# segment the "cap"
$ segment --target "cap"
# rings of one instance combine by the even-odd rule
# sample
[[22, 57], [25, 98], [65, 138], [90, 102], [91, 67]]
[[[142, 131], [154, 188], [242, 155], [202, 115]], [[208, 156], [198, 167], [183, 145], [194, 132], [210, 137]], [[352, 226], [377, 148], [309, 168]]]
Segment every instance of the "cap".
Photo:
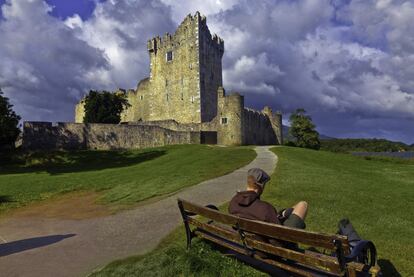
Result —
[[248, 170], [248, 176], [250, 176], [254, 178], [257, 185], [261, 187], [262, 191], [264, 189], [265, 185], [270, 179], [270, 177], [266, 172], [259, 168], [253, 168]]

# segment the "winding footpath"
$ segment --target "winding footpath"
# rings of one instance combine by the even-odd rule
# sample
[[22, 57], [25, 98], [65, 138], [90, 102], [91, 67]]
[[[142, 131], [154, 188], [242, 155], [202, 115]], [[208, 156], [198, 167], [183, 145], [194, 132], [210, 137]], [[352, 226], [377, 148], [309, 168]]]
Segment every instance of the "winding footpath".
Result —
[[[81, 220], [71, 220], [44, 218], [10, 218], [0, 221], [0, 276], [85, 276], [96, 268], [101, 267], [114, 260], [124, 258], [133, 255], [142, 254], [155, 248], [162, 238], [175, 229], [181, 222], [176, 200], [178, 197], [198, 203], [220, 205], [229, 201], [236, 191], [244, 188], [248, 168], [259, 167], [270, 174], [274, 171], [277, 161], [277, 156], [268, 149], [271, 147], [255, 147], [257, 156], [251, 163], [227, 175], [206, 181], [183, 190], [154, 203], [150, 203], [133, 209], [108, 216]], [[11, 246], [2, 248], [2, 244]]]

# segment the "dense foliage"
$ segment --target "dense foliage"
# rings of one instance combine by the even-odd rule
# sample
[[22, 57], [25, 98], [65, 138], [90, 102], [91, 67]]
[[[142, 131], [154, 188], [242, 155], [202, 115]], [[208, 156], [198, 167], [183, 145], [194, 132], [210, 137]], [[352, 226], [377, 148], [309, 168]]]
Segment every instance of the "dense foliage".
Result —
[[289, 130], [289, 134], [294, 138], [294, 141], [289, 143], [292, 145], [304, 148], [319, 149], [320, 147], [319, 133], [315, 129], [316, 126], [313, 124], [312, 119], [309, 115], [307, 115], [305, 109], [298, 109], [293, 113], [292, 113], [289, 119], [291, 126]]
[[18, 127], [19, 121], [21, 118], [14, 112], [12, 108], [13, 106], [9, 103], [9, 99], [3, 95], [3, 93], [0, 88], [0, 150], [10, 149], [14, 148], [14, 144], [21, 130]]
[[391, 141], [384, 139], [332, 139], [330, 140], [323, 140], [321, 145], [321, 149], [330, 151], [335, 152], [349, 153], [350, 152], [390, 152], [407, 151], [414, 150], [414, 146], [405, 144], [401, 142], [397, 142]]
[[100, 92], [91, 90], [88, 95], [85, 99], [85, 110], [84, 123], [109, 123], [116, 124], [120, 122], [121, 118], [120, 118], [122, 111], [130, 106], [127, 99], [125, 94], [111, 93], [106, 91]]

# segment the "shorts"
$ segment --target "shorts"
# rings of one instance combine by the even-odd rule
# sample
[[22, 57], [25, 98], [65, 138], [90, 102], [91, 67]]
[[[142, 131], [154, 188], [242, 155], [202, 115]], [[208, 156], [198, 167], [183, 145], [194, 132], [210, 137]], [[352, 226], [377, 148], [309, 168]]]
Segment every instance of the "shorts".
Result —
[[305, 229], [306, 227], [306, 225], [303, 219], [302, 219], [298, 216], [297, 215], [292, 213], [283, 223], [283, 226], [291, 227], [292, 228]]

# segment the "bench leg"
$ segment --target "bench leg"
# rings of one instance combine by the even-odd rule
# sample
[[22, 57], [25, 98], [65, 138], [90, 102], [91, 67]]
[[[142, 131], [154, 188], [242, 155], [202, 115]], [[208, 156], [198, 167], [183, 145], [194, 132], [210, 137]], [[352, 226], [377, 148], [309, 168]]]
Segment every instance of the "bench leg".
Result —
[[357, 277], [357, 274], [355, 269], [351, 267], [348, 267], [347, 270], [347, 276], [352, 277]]
[[178, 201], [178, 204], [183, 221], [186, 233], [187, 247], [188, 250], [191, 246], [191, 242], [193, 235], [192, 233], [187, 219], [188, 217], [184, 209], [181, 201]]

